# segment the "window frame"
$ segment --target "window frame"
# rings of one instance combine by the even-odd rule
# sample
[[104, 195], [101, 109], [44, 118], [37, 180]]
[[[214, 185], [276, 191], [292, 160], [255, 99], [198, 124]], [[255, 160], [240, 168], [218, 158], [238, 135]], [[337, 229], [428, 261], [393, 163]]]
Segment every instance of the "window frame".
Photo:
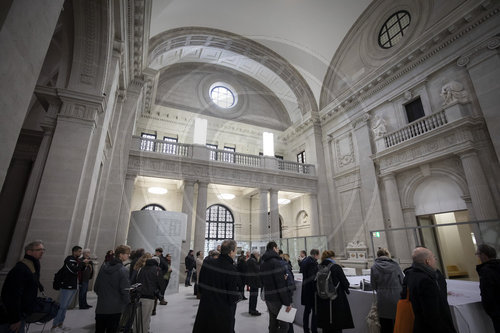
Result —
[[[163, 206], [155, 203], [151, 204], [148, 204], [145, 206], [141, 208], [141, 210], [158, 211], [167, 211]], [[149, 209], [149, 207], [153, 207], [153, 209]], [[159, 209], [156, 209], [157, 208]]]
[[176, 155], [178, 150], [178, 146], [176, 145], [169, 144], [168, 142], [178, 143], [178, 138], [174, 137], [164, 136], [163, 139], [164, 143], [165, 142], [162, 147], [162, 152], [166, 154], [169, 154]]
[[[147, 141], [145, 140], [141, 140], [140, 149], [140, 150], [147, 151], [156, 151], [156, 142]], [[145, 139], [156, 140], [157, 138], [156, 132], [155, 134], [154, 134], [146, 132], [141, 132], [141, 138]]]
[[[389, 16], [389, 17], [382, 25], [379, 31], [377, 40], [380, 47], [384, 49], [390, 49], [401, 41], [405, 35], [405, 34], [410, 26], [411, 22], [411, 16], [409, 12], [405, 10], [400, 10]], [[391, 35], [390, 30], [396, 25], [398, 25], [398, 30], [395, 34]], [[408, 23], [404, 27], [401, 21], [406, 15], [408, 18]], [[388, 40], [382, 43], [381, 39], [383, 35], [387, 35], [386, 36]], [[389, 21], [391, 21], [396, 16], [396, 21], [389, 26], [388, 25]], [[399, 39], [394, 43], [392, 42], [397, 36], [401, 35]]]

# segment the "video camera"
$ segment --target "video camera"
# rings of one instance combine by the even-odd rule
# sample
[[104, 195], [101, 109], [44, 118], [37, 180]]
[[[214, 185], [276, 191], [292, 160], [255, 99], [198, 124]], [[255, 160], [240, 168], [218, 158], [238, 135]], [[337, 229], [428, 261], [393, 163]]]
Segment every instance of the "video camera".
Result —
[[140, 283], [136, 283], [130, 286], [132, 287], [129, 288], [130, 298], [132, 303], [138, 302], [141, 296], [141, 294], [140, 292], [142, 288], [142, 284]]

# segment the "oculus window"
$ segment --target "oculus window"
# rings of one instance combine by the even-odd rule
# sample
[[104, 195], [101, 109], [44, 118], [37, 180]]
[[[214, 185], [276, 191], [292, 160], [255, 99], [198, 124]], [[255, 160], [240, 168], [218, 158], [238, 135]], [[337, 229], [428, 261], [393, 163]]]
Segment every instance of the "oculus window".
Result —
[[391, 48], [401, 40], [410, 24], [411, 19], [410, 14], [406, 11], [399, 11], [389, 17], [389, 18], [383, 25], [379, 33], [378, 42], [382, 48], [387, 49]]
[[163, 206], [156, 204], [150, 204], [145, 206], [140, 210], [144, 210], [161, 211], [166, 211], [166, 210]]
[[221, 108], [227, 109], [231, 108], [235, 106], [237, 102], [237, 95], [234, 91], [234, 89], [225, 83], [218, 82], [211, 85], [209, 93], [210, 97], [214, 104]]
[[206, 213], [205, 245], [205, 254], [208, 254], [208, 251], [216, 248], [223, 240], [228, 239], [234, 239], [234, 220], [232, 212], [225, 206], [216, 204], [211, 206], [207, 208]]

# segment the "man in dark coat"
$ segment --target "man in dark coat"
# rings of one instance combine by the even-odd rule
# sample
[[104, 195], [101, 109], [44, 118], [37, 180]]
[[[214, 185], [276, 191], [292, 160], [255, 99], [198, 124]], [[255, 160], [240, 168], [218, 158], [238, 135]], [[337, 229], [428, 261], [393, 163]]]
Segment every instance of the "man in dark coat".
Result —
[[481, 262], [476, 268], [480, 278], [480, 285], [482, 304], [486, 312], [492, 319], [494, 327], [496, 333], [500, 333], [500, 260], [496, 259], [497, 255], [496, 250], [492, 247], [485, 244], [478, 245], [478, 248], [476, 254], [479, 258]]
[[260, 273], [259, 260], [260, 255], [259, 251], [256, 250], [252, 252], [250, 257], [247, 261], [247, 283], [250, 287], [249, 308], [249, 314], [253, 316], [260, 316], [261, 314], [256, 308], [259, 288], [261, 287]]
[[[414, 326], [414, 333], [455, 333], [456, 331], [454, 327], [449, 306], [447, 299], [447, 286], [443, 275], [437, 268], [436, 258], [429, 249], [422, 247], [417, 247], [412, 254], [413, 263], [411, 267], [405, 270], [406, 275], [403, 284], [408, 288], [410, 300], [412, 305], [415, 317]], [[406, 288], [403, 288], [403, 293], [406, 293]]]
[[0, 331], [8, 331], [24, 333], [24, 320], [26, 316], [32, 313], [39, 289], [40, 267], [40, 260], [44, 253], [45, 249], [42, 241], [35, 241], [28, 244], [25, 248], [25, 254], [23, 260], [17, 263], [8, 273], [1, 292], [2, 301], [6, 311], [6, 318], [2, 318], [2, 322], [0, 325]]
[[[168, 302], [165, 301], [164, 296], [167, 286], [167, 280], [163, 278], [168, 272], [169, 270], [169, 264], [167, 260], [163, 255], [163, 249], [160, 247], [155, 250], [155, 254], [160, 260], [159, 266], [161, 273], [161, 286], [159, 294], [160, 298], [160, 305], [167, 305]], [[156, 305], [155, 308], [154, 312], [156, 312]]]
[[269, 313], [269, 332], [279, 332], [284, 333], [288, 332], [289, 327], [289, 323], [282, 321], [276, 319], [283, 304], [286, 306], [286, 310], [288, 313], [291, 309], [291, 304], [292, 300], [288, 291], [286, 277], [286, 270], [279, 255], [279, 251], [276, 242], [272, 241], [266, 245], [266, 251], [262, 257], [262, 261], [260, 269], [262, 282], [264, 289], [266, 305], [267, 305]]
[[303, 324], [304, 333], [309, 333], [309, 318], [311, 317], [311, 333], [317, 333], [317, 324], [316, 315], [314, 307], [315, 282], [314, 282], [318, 268], [319, 250], [317, 249], [312, 249], [309, 256], [301, 261], [300, 266], [300, 273], [302, 273], [303, 277], [301, 296], [301, 304], [304, 305]]
[[94, 290], [98, 296], [96, 310], [96, 333], [113, 332], [118, 332], [118, 330], [121, 314], [130, 300], [130, 296], [129, 292], [130, 286], [128, 271], [123, 265], [124, 261], [128, 260], [130, 253], [130, 247], [126, 245], [119, 245], [115, 251], [115, 258], [111, 259], [107, 264], [102, 266], [95, 281]]
[[84, 270], [79, 272], [78, 276], [79, 284], [79, 309], [88, 309], [93, 307], [87, 303], [87, 294], [89, 282], [93, 277], [94, 270], [93, 263], [90, 258], [90, 249], [84, 249], [82, 253], [82, 259], [87, 259], [89, 260], [85, 266]]
[[234, 263], [234, 259], [236, 255], [236, 242], [233, 240], [225, 240], [221, 245], [221, 255], [216, 259], [206, 260], [201, 267], [199, 279], [199, 290], [201, 297], [193, 329], [193, 333], [215, 332], [220, 333], [233, 333], [234, 330], [236, 305], [242, 294], [238, 291], [239, 280], [239, 276]]
[[244, 294], [245, 285], [247, 284], [247, 269], [248, 271], [247, 263], [247, 259], [244, 251], [241, 251], [241, 253], [237, 260], [237, 269], [240, 274], [241, 285], [239, 286], [241, 294], [242, 294], [242, 299], [245, 300], [247, 299]]
[[188, 254], [185, 258], [186, 275], [185, 286], [192, 286], [191, 281], [193, 271], [196, 267], [196, 260], [194, 257], [194, 251], [190, 249]]

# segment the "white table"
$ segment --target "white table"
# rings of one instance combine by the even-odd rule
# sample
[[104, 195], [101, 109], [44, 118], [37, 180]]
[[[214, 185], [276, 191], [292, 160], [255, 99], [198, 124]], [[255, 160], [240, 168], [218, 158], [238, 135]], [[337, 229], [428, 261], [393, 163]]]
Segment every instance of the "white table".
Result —
[[[478, 282], [455, 280], [446, 280], [449, 294], [448, 299], [453, 320], [458, 333], [493, 333], [494, 331], [491, 320], [482, 307]], [[371, 307], [373, 296], [371, 291], [363, 291], [359, 289], [351, 289], [348, 298], [355, 328], [343, 331], [349, 333], [369, 333], [366, 321], [366, 317]], [[293, 294], [293, 304], [297, 309], [297, 313], [295, 319], [296, 324], [302, 326], [303, 307], [300, 303], [302, 279], [301, 273], [295, 274], [297, 290]], [[347, 276], [352, 288], [359, 288], [359, 284], [362, 279], [369, 280], [370, 276], [367, 275], [363, 276]]]

